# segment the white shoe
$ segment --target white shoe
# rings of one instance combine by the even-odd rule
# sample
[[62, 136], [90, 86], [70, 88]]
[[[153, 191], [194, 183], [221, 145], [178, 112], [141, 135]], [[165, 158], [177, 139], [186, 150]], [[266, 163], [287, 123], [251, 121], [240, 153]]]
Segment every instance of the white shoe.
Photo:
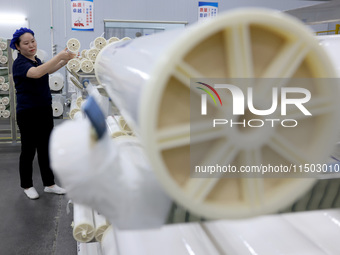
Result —
[[56, 185], [54, 185], [50, 187], [46, 187], [44, 188], [44, 192], [50, 193], [59, 194], [61, 195], [66, 193], [66, 190], [62, 188], [55, 184]]
[[31, 187], [27, 189], [24, 189], [24, 193], [26, 194], [28, 198], [33, 199], [38, 199], [39, 197], [39, 195], [34, 187]]

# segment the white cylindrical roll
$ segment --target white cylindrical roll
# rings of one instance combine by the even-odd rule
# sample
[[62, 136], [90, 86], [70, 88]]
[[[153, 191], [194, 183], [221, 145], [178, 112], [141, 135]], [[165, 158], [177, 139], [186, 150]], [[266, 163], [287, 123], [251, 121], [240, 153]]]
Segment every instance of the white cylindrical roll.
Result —
[[69, 70], [74, 70], [72, 71], [76, 72], [80, 71], [80, 60], [77, 58], [73, 58], [75, 59], [71, 59], [69, 62], [68, 60], [67, 67]]
[[106, 230], [110, 225], [111, 224], [107, 221], [106, 217], [100, 214], [95, 210], [93, 212], [94, 216], [95, 230], [95, 239], [99, 242], [103, 241], [102, 240], [103, 235]]
[[4, 105], [0, 102], [0, 110], [2, 113], [5, 109], [6, 111], [6, 106]]
[[106, 46], [107, 44], [107, 42], [105, 38], [103, 37], [98, 37], [94, 40], [93, 44], [96, 49], [100, 50]]
[[2, 97], [0, 98], [1, 100], [2, 105], [6, 105], [5, 106], [9, 105], [10, 101], [9, 97], [7, 96]]
[[108, 40], [108, 44], [119, 41], [120, 39], [117, 37], [112, 37]]
[[109, 131], [111, 137], [114, 138], [121, 136], [124, 136], [129, 135], [125, 132], [119, 127], [118, 122], [113, 116], [108, 116], [106, 120], [106, 121]]
[[9, 118], [10, 116], [11, 115], [9, 110], [4, 110], [2, 114], [2, 117], [5, 118]]
[[0, 64], [5, 64], [9, 61], [8, 60], [7, 56], [4, 55], [0, 57]]
[[64, 98], [60, 95], [54, 95], [52, 99], [52, 103], [53, 115], [55, 117], [59, 117], [63, 114], [64, 108]]
[[4, 76], [0, 76], [0, 84], [6, 83], [5, 82], [5, 77]]
[[81, 51], [81, 56], [80, 54], [81, 58], [86, 58], [87, 49], [85, 49]]
[[[269, 162], [275, 165], [318, 162], [324, 162], [329, 156], [338, 135], [340, 101], [338, 100], [339, 86], [323, 86], [321, 90], [316, 84], [307, 88], [313, 90], [314, 112], [293, 129], [272, 127], [269, 132], [258, 133], [254, 131], [246, 134], [233, 126], [229, 130], [214, 128], [211, 123], [202, 121], [200, 109], [201, 97], [196, 87], [190, 85], [190, 79], [202, 77], [213, 78], [277, 78], [285, 79], [295, 77], [313, 78], [337, 77], [333, 65], [316, 40], [314, 34], [301, 22], [283, 13], [265, 9], [239, 9], [227, 12], [206, 22], [197, 23], [180, 30], [172, 30], [134, 39], [128, 42], [122, 41], [108, 45], [100, 51], [95, 64], [95, 71], [98, 82], [102, 84], [130, 127], [143, 141], [143, 146], [161, 183], [174, 200], [197, 215], [209, 218], [237, 218], [277, 212], [290, 205], [312, 187], [316, 181], [312, 178], [279, 178], [275, 181], [269, 178], [223, 178], [222, 174], [214, 177], [200, 178], [190, 178], [191, 166], [199, 166], [220, 163], [224, 166], [229, 164], [237, 168]], [[222, 105], [218, 108], [213, 108], [214, 116], [229, 117], [234, 121], [238, 121], [238, 114], [232, 114], [232, 105]], [[260, 89], [260, 98], [272, 99], [266, 93], [271, 90], [264, 86]], [[231, 102], [231, 95], [222, 89], [222, 101]], [[195, 157], [191, 157], [191, 145], [194, 149]], [[305, 157], [300, 155], [298, 151], [304, 151]], [[310, 123], [314, 123], [316, 128], [312, 128]], [[318, 103], [318, 99], [326, 104]], [[241, 90], [246, 91], [246, 85]], [[191, 108], [191, 102], [196, 106]]]
[[79, 40], [76, 39], [76, 38], [72, 38], [68, 40], [67, 43], [67, 49], [72, 52], [77, 54], [79, 50], [81, 45], [79, 41]]
[[3, 83], [2, 86], [1, 90], [4, 91], [8, 91], [9, 89], [9, 84], [7, 83]]
[[119, 254], [117, 247], [115, 232], [114, 231], [113, 226], [109, 226], [104, 233], [102, 239], [101, 243], [102, 253], [104, 255], [113, 255]]
[[85, 242], [89, 242], [94, 238], [95, 230], [94, 225], [93, 210], [89, 207], [75, 203], [73, 206], [73, 215], [74, 221], [73, 232], [73, 236], [76, 241], [84, 243]]
[[7, 43], [5, 41], [1, 41], [0, 44], [0, 48], [3, 52], [4, 51], [7, 49]]
[[87, 59], [82, 59], [80, 63], [80, 69], [85, 73], [91, 73], [93, 71], [94, 67], [93, 62], [91, 60]]
[[89, 49], [86, 53], [86, 58], [92, 61], [93, 62], [95, 62], [97, 56], [99, 52], [99, 49], [95, 48], [91, 48], [93, 49]]
[[71, 98], [71, 102], [69, 116], [72, 120], [73, 119], [75, 114], [80, 111], [80, 109], [77, 104], [77, 94], [75, 93], [73, 94], [72, 94]]
[[131, 38], [129, 37], [125, 37], [120, 40], [123, 41], [131, 40]]
[[60, 91], [64, 86], [64, 76], [60, 73], [54, 73], [49, 75], [49, 85], [51, 90], [54, 91]]

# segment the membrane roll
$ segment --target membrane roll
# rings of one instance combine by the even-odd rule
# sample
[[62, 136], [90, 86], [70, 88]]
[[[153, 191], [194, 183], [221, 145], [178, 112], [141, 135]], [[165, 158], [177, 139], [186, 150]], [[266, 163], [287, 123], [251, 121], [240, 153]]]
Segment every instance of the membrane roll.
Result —
[[93, 212], [94, 216], [95, 230], [95, 240], [98, 240], [96, 241], [101, 242], [102, 238], [104, 233], [110, 225], [110, 224], [107, 220], [105, 216], [102, 215], [95, 210]]
[[127, 41], [132, 39], [129, 37], [125, 37], [120, 40], [122, 41]]
[[49, 85], [51, 90], [54, 91], [59, 91], [63, 89], [64, 85], [64, 76], [60, 73], [54, 73], [49, 75]]
[[78, 39], [74, 38], [72, 38], [67, 41], [67, 49], [72, 52], [76, 54], [78, 54], [78, 53], [80, 49], [81, 45]]
[[6, 106], [4, 105], [0, 102], [0, 108], [1, 114], [5, 109], [6, 111]]
[[88, 59], [82, 59], [80, 62], [80, 69], [85, 73], [91, 73], [94, 69], [94, 67], [92, 61]]
[[74, 58], [70, 60], [69, 60], [67, 64], [67, 68], [70, 70], [74, 71], [75, 72], [79, 72], [81, 67], [80, 64], [80, 60], [78, 58]]
[[[338, 76], [331, 61], [310, 30], [300, 21], [277, 10], [246, 8], [228, 11], [209, 21], [193, 24], [182, 29], [173, 30], [110, 44], [101, 50], [96, 59], [95, 72], [98, 81], [103, 86], [133, 132], [142, 139], [143, 146], [158, 179], [167, 192], [175, 202], [197, 215], [210, 219], [251, 217], [257, 215], [277, 212], [290, 205], [314, 186], [315, 178], [297, 178], [292, 174], [282, 178], [269, 178], [265, 175], [258, 178], [250, 178], [245, 175], [235, 178], [225, 177], [221, 174], [214, 177], [191, 178], [190, 166], [198, 166], [218, 163], [223, 166], [234, 165], [238, 170], [242, 166], [259, 166], [265, 162], [273, 165], [324, 162], [328, 159], [334, 143], [337, 139], [340, 117], [337, 109], [340, 107], [338, 86], [319, 86], [315, 83], [307, 86], [313, 93], [313, 113], [300, 121], [294, 133], [282, 127], [272, 127], [269, 132], [264, 132], [267, 128], [251, 131], [240, 128], [225, 129], [214, 128], [211, 123], [202, 119], [201, 112], [192, 110], [201, 109], [202, 98], [196, 87], [190, 86], [190, 80], [195, 78], [256, 79], [285, 79], [290, 82], [293, 78], [312, 78], [337, 78]], [[216, 108], [209, 102], [209, 108], [217, 118], [229, 118], [237, 122], [239, 116], [231, 114], [233, 109], [231, 94], [224, 91], [220, 100], [227, 103]], [[261, 98], [268, 98], [266, 85], [260, 83], [255, 93]], [[240, 117], [248, 118], [253, 117], [247, 108], [245, 113]], [[240, 91], [246, 91], [246, 85]]]
[[8, 106], [10, 102], [10, 100], [8, 96], [5, 96], [1, 97], [0, 95], [0, 103], [5, 106]]
[[94, 238], [95, 231], [94, 224], [93, 211], [90, 207], [74, 203], [73, 208], [73, 217], [74, 221], [73, 230], [73, 236], [76, 241], [84, 243], [89, 242]]
[[8, 83], [8, 75], [4, 74], [6, 75], [1, 75], [0, 78], [0, 84], [7, 83]]
[[8, 61], [8, 57], [4, 55], [0, 57], [0, 64], [7, 64]]
[[113, 43], [118, 41], [121, 40], [117, 37], [112, 37], [108, 39], [107, 44]]
[[117, 241], [116, 234], [114, 229], [113, 226], [109, 226], [111, 227], [107, 228], [103, 235], [101, 243], [101, 247], [103, 255], [108, 255], [119, 254], [118, 250], [118, 246]]
[[100, 50], [96, 48], [93, 48], [86, 51], [86, 58], [92, 61], [93, 62], [95, 62], [97, 56]]
[[121, 129], [116, 118], [112, 116], [108, 116], [106, 119], [106, 121], [110, 135], [113, 139], [114, 138], [121, 136], [124, 136], [129, 135]]
[[4, 51], [7, 50], [7, 43], [4, 41], [0, 41], [0, 50]]
[[2, 117], [4, 118], [8, 118], [12, 115], [11, 114], [9, 110], [4, 110], [2, 113]]
[[94, 40], [93, 45], [96, 49], [100, 50], [106, 46], [107, 44], [107, 42], [105, 38], [103, 37], [98, 37]]
[[81, 58], [86, 58], [87, 49], [85, 49], [81, 51]]
[[77, 104], [77, 94], [75, 93], [73, 93], [71, 97], [71, 103], [70, 107], [69, 116], [72, 120], [73, 119], [75, 114], [80, 111], [80, 109]]
[[60, 95], [53, 95], [52, 100], [52, 104], [53, 116], [55, 117], [59, 117], [63, 115], [64, 109], [64, 98]]
[[9, 83], [6, 82], [2, 84], [1, 90], [4, 91], [9, 91]]

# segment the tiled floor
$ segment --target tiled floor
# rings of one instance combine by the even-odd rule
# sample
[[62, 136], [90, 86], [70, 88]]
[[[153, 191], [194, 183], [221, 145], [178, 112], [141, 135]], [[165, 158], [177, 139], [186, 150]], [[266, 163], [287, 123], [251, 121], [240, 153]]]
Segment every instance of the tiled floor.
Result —
[[72, 234], [72, 230], [71, 226], [72, 220], [72, 209], [70, 214], [67, 214], [66, 209], [68, 200], [67, 196], [44, 193], [38, 165], [36, 161], [34, 163], [34, 185], [41, 197], [36, 200], [29, 200], [24, 193], [19, 183], [19, 178], [18, 165], [20, 150], [20, 146], [5, 145], [0, 145], [0, 254], [9, 255], [77, 255], [77, 246]]

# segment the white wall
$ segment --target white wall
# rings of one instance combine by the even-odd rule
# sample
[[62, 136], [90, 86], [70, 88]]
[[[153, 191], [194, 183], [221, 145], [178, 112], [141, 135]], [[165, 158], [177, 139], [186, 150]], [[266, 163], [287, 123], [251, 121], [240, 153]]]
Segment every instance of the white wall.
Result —
[[[79, 39], [82, 45], [81, 49], [87, 49], [91, 41], [102, 34], [104, 30], [104, 24], [103, 19], [145, 20], [170, 21], [187, 21], [189, 24], [197, 21], [197, 8], [198, 0], [126, 0], [122, 1], [114, 0], [94, 0], [94, 31], [71, 31], [71, 0], [0, 0], [0, 13], [20, 13], [25, 14], [28, 18], [30, 27], [35, 33], [39, 48], [46, 51], [51, 58], [52, 50], [51, 34], [53, 31], [54, 44], [56, 44], [58, 52], [65, 47], [67, 40], [73, 37]], [[219, 3], [219, 13], [235, 8], [252, 6], [261, 7], [266, 7], [281, 10], [285, 10], [318, 3], [314, 1], [288, 0], [284, 1], [274, 0], [213, 0]], [[50, 3], [52, 3], [53, 10], [52, 14], [53, 18], [53, 30], [51, 30], [51, 22]]]

